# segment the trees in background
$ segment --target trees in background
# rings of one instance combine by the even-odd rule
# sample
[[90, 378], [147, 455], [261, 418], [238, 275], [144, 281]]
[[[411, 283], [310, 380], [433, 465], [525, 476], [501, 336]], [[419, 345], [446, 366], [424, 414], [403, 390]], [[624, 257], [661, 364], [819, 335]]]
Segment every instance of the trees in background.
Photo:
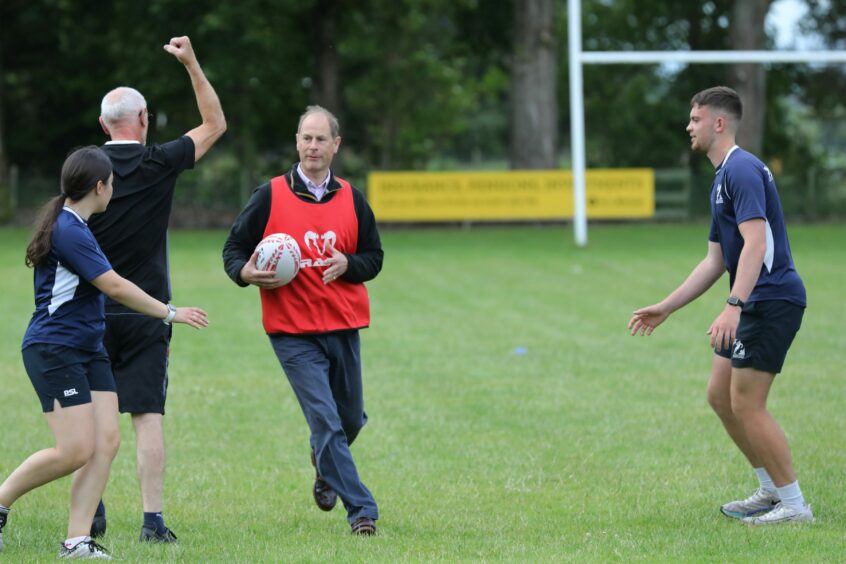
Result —
[[[4, 120], [4, 106], [3, 102], [4, 80], [0, 79], [0, 223], [4, 223], [8, 221], [12, 218], [13, 211], [13, 202], [11, 192], [5, 145]], [[2, 53], [0, 50], [0, 77], [3, 77], [3, 64]]]
[[[0, 214], [8, 164], [20, 166], [22, 195], [36, 201], [54, 189], [58, 168], [70, 148], [105, 140], [97, 122], [100, 99], [107, 90], [122, 83], [141, 89], [157, 117], [150, 138], [156, 140], [171, 138], [194, 126], [199, 118], [189, 83], [181, 66], [160, 48], [171, 36], [190, 34], [201, 63], [223, 102], [229, 125], [227, 135], [180, 189], [185, 205], [237, 208], [256, 184], [285, 169], [296, 159], [294, 135], [298, 116], [309, 102], [323, 104], [341, 117], [344, 173], [359, 184], [370, 169], [558, 167], [569, 157], [566, 34], [566, 3], [561, 0], [342, 0], [248, 0], [205, 4], [184, 0], [110, 1], [2, 0], [0, 12]], [[691, 94], [715, 83], [734, 85], [748, 101], [742, 143], [791, 170], [806, 170], [821, 158], [812, 141], [818, 136], [796, 112], [826, 117], [829, 136], [846, 113], [839, 92], [846, 88], [846, 74], [841, 67], [811, 68], [799, 65], [735, 68], [730, 65], [599, 65], [584, 68], [588, 166], [690, 166], [695, 175], [709, 173], [707, 163], [690, 154], [684, 130]], [[713, 0], [687, 3], [670, 0], [583, 0], [584, 48], [589, 50], [760, 49], [770, 44], [763, 20], [773, 0]], [[846, 43], [846, 0], [811, 2], [803, 26], [833, 47]]]
[[[846, 89], [846, 73], [841, 66], [815, 67], [795, 78], [796, 88], [806, 105], [812, 109], [822, 125], [820, 135], [827, 145], [836, 149], [839, 156], [832, 154], [832, 159], [846, 164], [846, 100], [842, 94]], [[825, 2], [808, 2], [808, 16], [801, 21], [800, 26], [805, 33], [813, 34], [830, 49], [841, 50], [846, 49], [846, 0], [829, 0]]]

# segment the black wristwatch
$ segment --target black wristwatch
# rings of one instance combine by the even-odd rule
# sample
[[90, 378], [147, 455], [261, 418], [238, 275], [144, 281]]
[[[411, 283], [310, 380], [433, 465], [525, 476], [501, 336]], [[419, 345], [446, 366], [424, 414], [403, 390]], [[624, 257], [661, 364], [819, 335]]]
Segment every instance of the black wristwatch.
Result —
[[727, 304], [738, 307], [743, 308], [745, 304], [742, 300], [735, 296], [730, 296], [726, 301]]

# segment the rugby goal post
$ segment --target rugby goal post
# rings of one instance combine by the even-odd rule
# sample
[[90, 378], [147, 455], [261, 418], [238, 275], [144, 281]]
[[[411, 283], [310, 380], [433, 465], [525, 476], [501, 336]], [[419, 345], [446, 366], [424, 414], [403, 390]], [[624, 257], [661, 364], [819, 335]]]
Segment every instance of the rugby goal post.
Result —
[[783, 51], [582, 51], [581, 0], [568, 0], [569, 85], [571, 117], [571, 150], [574, 208], [574, 234], [576, 245], [582, 247], [587, 245], [587, 229], [585, 179], [585, 132], [583, 78], [583, 64], [654, 64], [677, 63], [717, 63], [721, 64], [744, 63], [819, 63], [823, 64], [846, 63], [846, 52], [821, 50]]

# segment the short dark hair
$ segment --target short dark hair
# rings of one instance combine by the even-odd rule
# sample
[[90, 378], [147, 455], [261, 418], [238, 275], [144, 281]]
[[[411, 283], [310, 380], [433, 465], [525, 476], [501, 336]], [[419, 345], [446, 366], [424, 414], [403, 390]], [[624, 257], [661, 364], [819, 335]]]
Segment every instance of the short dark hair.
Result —
[[742, 103], [740, 98], [736, 91], [728, 87], [722, 86], [717, 86], [700, 91], [691, 98], [691, 107], [697, 105], [710, 107], [722, 110], [727, 113], [738, 121], [742, 118]]

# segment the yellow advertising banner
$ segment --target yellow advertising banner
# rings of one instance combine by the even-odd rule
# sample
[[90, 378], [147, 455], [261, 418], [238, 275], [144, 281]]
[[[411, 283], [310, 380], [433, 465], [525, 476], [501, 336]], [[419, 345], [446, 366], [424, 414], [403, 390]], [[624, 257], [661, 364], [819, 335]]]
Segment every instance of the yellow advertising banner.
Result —
[[[568, 171], [496, 171], [492, 172], [374, 172], [369, 174], [367, 187], [368, 199], [378, 220], [382, 222], [430, 221], [539, 220], [569, 219], [573, 217], [572, 173]], [[594, 169], [586, 171], [586, 211], [589, 219], [646, 218], [653, 217], [655, 206], [655, 182], [653, 169]]]

